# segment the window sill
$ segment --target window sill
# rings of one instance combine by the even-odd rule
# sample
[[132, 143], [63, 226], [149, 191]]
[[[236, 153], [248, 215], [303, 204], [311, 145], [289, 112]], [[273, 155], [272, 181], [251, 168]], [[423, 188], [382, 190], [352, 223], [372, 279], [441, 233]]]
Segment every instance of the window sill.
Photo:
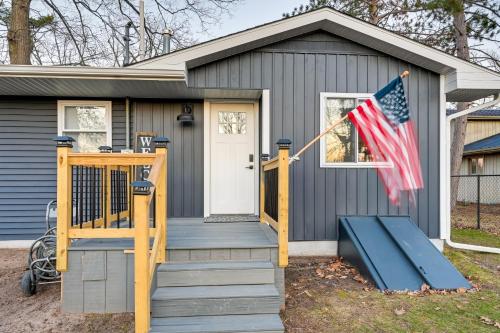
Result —
[[370, 162], [362, 163], [328, 163], [322, 162], [321, 161], [320, 168], [391, 168], [393, 167], [392, 163], [386, 162], [388, 163], [368, 163]]

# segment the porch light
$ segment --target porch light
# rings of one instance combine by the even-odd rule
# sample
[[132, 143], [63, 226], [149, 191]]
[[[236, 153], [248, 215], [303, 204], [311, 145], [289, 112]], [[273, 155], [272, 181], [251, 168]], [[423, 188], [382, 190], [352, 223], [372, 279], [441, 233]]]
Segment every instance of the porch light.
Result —
[[185, 104], [184, 103], [182, 112], [181, 114], [177, 116], [177, 120], [183, 125], [190, 125], [192, 124], [194, 120], [193, 111], [193, 105], [191, 104]]

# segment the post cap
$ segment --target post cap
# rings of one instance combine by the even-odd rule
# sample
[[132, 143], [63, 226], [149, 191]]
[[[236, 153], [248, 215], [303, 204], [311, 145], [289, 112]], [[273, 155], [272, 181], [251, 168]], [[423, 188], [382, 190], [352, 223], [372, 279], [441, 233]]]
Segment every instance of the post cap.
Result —
[[287, 139], [279, 139], [277, 142], [278, 147], [279, 145], [279, 149], [289, 149], [292, 143], [291, 140]]
[[52, 140], [57, 142], [57, 147], [67, 147], [71, 148], [73, 147], [72, 142], [76, 141], [71, 137], [69, 136], [58, 136]]
[[150, 181], [144, 180], [146, 181], [135, 181], [131, 183], [131, 185], [133, 189], [133, 194], [136, 195], [148, 195], [150, 194], [150, 190], [153, 185]]
[[266, 153], [262, 154], [261, 153], [261, 158], [264, 162], [265, 161], [269, 160], [270, 155]]
[[166, 137], [160, 136], [154, 138], [153, 141], [155, 143], [155, 147], [158, 148], [166, 148], [168, 143], [171, 141]]
[[104, 146], [106, 145], [102, 146], [101, 146], [98, 148], [101, 153], [111, 153], [112, 151], [112, 147], [108, 146]]

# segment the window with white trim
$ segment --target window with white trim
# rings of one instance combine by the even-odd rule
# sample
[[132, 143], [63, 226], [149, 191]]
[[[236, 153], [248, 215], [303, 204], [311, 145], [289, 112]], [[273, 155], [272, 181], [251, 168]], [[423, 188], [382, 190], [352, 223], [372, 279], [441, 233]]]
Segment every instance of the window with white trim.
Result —
[[112, 142], [112, 106], [110, 101], [74, 101], [68, 100], [66, 101], [58, 101], [58, 135], [65, 135], [73, 137], [75, 141], [73, 145], [75, 151], [82, 152], [98, 152], [100, 146], [106, 145], [111, 146]]
[[[339, 167], [343, 168], [350, 167], [371, 167], [388, 166], [388, 163], [374, 162], [372, 157], [363, 141], [360, 137], [353, 124], [348, 120], [344, 120], [342, 123], [322, 137], [320, 141], [320, 163], [321, 167]], [[323, 131], [336, 121], [343, 117], [349, 112], [364, 101], [372, 96], [372, 94], [346, 93], [320, 93], [320, 122], [321, 132]]]

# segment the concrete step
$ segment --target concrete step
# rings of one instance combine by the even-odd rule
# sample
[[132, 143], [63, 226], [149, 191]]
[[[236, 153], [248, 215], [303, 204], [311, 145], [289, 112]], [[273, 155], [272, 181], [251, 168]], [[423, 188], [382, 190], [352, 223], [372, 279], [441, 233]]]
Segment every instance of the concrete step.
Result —
[[278, 314], [255, 314], [253, 315], [236, 315], [214, 316], [181, 317], [161, 318], [153, 318], [151, 324], [152, 324], [150, 332], [155, 333], [165, 332], [172, 333], [224, 333], [228, 332], [247, 333], [253, 332], [268, 333], [280, 333], [284, 332], [284, 327]]
[[271, 262], [261, 261], [214, 261], [212, 262], [200, 262], [168, 263], [159, 266], [157, 272], [157, 287], [193, 286], [233, 285], [239, 285], [250, 284], [254, 285], [261, 284], [274, 284], [274, 267]]
[[206, 316], [219, 315], [260, 314], [278, 314], [280, 309], [280, 299], [279, 292], [273, 284], [262, 284], [260, 285], [244, 285], [210, 286], [174, 287], [163, 287], [157, 288], [152, 297], [152, 317], [158, 317]]

